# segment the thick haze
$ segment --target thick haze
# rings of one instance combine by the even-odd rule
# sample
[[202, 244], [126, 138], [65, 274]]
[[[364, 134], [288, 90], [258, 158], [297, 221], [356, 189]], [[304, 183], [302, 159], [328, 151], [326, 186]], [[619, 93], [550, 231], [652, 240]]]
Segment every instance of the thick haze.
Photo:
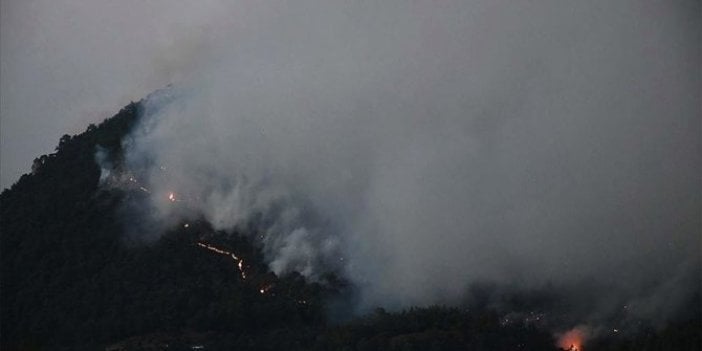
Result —
[[[35, 133], [50, 140], [92, 118], [88, 112], [111, 107], [159, 84], [174, 83], [174, 102], [166, 105], [160, 95], [152, 96], [144, 123], [127, 139], [129, 168], [142, 176], [154, 194], [152, 214], [166, 220], [202, 214], [220, 230], [257, 224], [271, 268], [280, 274], [295, 269], [314, 279], [325, 269], [339, 268], [358, 286], [361, 307], [460, 302], [469, 283], [486, 281], [535, 289], [547, 284], [577, 290], [593, 308], [583, 318], [596, 318], [629, 303], [631, 315], [664, 317], [699, 288], [701, 214], [700, 159], [700, 1], [474, 1], [319, 1], [209, 2], [183, 7], [164, 0], [105, 6], [67, 6], [82, 14], [64, 13], [66, 4], [3, 2], [3, 151], [3, 169], [43, 151], [21, 147]], [[36, 11], [37, 27], [31, 27], [11, 14]], [[174, 204], [166, 198], [171, 190], [183, 201]]]
[[176, 67], [184, 67], [179, 61], [187, 61], [188, 39], [203, 30], [207, 20], [219, 5], [214, 1], [151, 1], [133, 0], [119, 1], [43, 0], [0, 0], [0, 188], [10, 187], [22, 173], [30, 172], [33, 158], [53, 151], [61, 135], [83, 132], [89, 123], [96, 123], [114, 114], [131, 100], [137, 101], [150, 92], [178, 78]]

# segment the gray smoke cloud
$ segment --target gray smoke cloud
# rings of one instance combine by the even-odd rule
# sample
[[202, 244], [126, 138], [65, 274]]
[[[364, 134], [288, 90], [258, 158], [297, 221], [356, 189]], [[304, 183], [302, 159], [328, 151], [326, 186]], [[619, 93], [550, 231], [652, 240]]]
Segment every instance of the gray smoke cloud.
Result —
[[195, 37], [201, 38], [207, 22], [226, 2], [215, 0], [192, 1], [184, 0], [128, 0], [117, 2], [102, 0], [93, 1], [75, 0], [1, 0], [0, 5], [0, 190], [9, 187], [24, 173], [29, 172], [33, 159], [39, 155], [52, 152], [60, 135], [81, 133], [91, 123], [97, 123], [113, 114], [131, 101], [137, 101], [156, 89], [179, 79], [188, 69], [190, 59], [199, 49]]
[[472, 283], [486, 281], [533, 290], [550, 284], [577, 292], [583, 305], [582, 318], [594, 320], [626, 305], [630, 313], [662, 320], [699, 289], [701, 215], [700, 160], [700, 1], [548, 1], [337, 2], [302, 0], [205, 4], [188, 26], [197, 28], [173, 43], [169, 57], [155, 66], [166, 71], [175, 88], [151, 96], [142, 122], [125, 142], [128, 169], [142, 176], [152, 195], [149, 213], [169, 225], [201, 215], [221, 231], [250, 226], [275, 273], [297, 271], [314, 280], [327, 270], [341, 270], [359, 289], [359, 308], [459, 303]]
[[[690, 284], [677, 284], [679, 276], [699, 267], [700, 196], [698, 86], [696, 23], [684, 6], [634, 2], [603, 6], [576, 3], [518, 4], [503, 2], [444, 2], [440, 7], [423, 4], [327, 4], [311, 1], [263, 5], [250, 17], [236, 19], [234, 27], [216, 27], [191, 78], [180, 83], [186, 93], [148, 118], [130, 140], [129, 164], [147, 165], [159, 215], [166, 217], [181, 209], [166, 198], [170, 191], [185, 197], [192, 212], [204, 215], [217, 229], [230, 230], [256, 219], [271, 269], [280, 274], [296, 270], [313, 279], [325, 270], [340, 267], [361, 290], [361, 306], [396, 306], [459, 302], [470, 282], [486, 280], [532, 287], [549, 282], [580, 287], [610, 303], [633, 298], [648, 310], [673, 296], [689, 293]], [[656, 25], [640, 26], [643, 21], [656, 19]]]

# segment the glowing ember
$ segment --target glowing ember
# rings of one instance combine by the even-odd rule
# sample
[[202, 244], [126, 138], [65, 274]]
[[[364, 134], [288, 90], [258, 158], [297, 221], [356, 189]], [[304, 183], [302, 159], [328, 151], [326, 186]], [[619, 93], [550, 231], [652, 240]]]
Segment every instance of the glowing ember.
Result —
[[[239, 259], [238, 262], [237, 266], [240, 272], [241, 276], [241, 277], [244, 281], [246, 278], [246, 273], [244, 269], [244, 264], [243, 259]], [[232, 257], [235, 257], [233, 254]]]
[[572, 351], [583, 351], [583, 343], [586, 338], [587, 331], [586, 327], [578, 326], [560, 335], [558, 341], [557, 346], [563, 350]]
[[226, 250], [220, 249], [216, 247], [206, 243], [198, 242], [197, 245], [219, 254], [227, 255], [231, 255], [235, 260], [239, 259], [232, 253]]
[[188, 228], [189, 226], [189, 224], [187, 223], [186, 224], [185, 223], [183, 227], [185, 228]]
[[262, 286], [259, 290], [260, 294], [264, 294], [268, 293], [268, 291], [274, 286], [270, 285], [264, 285], [266, 286]]
[[233, 260], [237, 261], [237, 266], [240, 272], [242, 279], [246, 280], [246, 275], [244, 267], [243, 259], [239, 259], [235, 254], [229, 251], [221, 249], [206, 243], [201, 242], [197, 242], [197, 245], [201, 247], [219, 254], [230, 256]]

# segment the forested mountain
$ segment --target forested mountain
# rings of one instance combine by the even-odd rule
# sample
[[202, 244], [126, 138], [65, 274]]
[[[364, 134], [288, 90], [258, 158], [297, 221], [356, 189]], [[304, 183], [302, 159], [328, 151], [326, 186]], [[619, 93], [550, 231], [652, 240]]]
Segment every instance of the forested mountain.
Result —
[[[0, 297], [0, 332], [2, 350], [92, 350], [183, 349], [202, 348], [212, 350], [542, 350], [555, 349], [552, 333], [525, 323], [504, 323], [496, 312], [484, 307], [458, 308], [431, 307], [395, 313], [378, 310], [370, 315], [339, 323], [329, 321], [327, 307], [353, 290], [337, 278], [324, 285], [306, 282], [298, 273], [279, 278], [268, 271], [260, 251], [241, 235], [215, 232], [205, 221], [197, 221], [170, 231], [151, 244], [137, 244], [126, 242], [122, 231], [124, 218], [117, 211], [121, 203], [143, 194], [99, 187], [100, 169], [94, 160], [97, 145], [116, 155], [121, 155], [122, 140], [139, 118], [143, 103], [132, 103], [111, 118], [79, 135], [62, 137], [55, 153], [36, 158], [30, 174], [23, 175], [15, 184], [0, 195], [0, 255], [2, 271]], [[674, 340], [681, 350], [699, 343], [699, 320], [656, 334], [647, 333], [642, 339], [600, 345], [600, 349], [667, 349]], [[202, 232], [208, 233], [207, 242], [202, 241]], [[230, 250], [237, 253], [237, 258], [228, 254]]]

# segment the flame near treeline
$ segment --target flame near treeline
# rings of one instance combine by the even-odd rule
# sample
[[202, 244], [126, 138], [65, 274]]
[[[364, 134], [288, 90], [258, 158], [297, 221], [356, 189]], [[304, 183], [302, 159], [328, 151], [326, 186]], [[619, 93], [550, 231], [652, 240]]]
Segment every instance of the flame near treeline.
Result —
[[[279, 276], [299, 271], [307, 280], [318, 281], [329, 271], [337, 272], [355, 286], [358, 314], [380, 306], [392, 309], [435, 304], [459, 305], [469, 298], [471, 286], [482, 283], [512, 292], [551, 291], [565, 301], [529, 311], [558, 320], [557, 332], [583, 323], [594, 332], [630, 329], [643, 321], [656, 326], [675, 317], [698, 289], [700, 208], [700, 169], [697, 107], [697, 77], [688, 73], [699, 62], [685, 5], [671, 3], [640, 6], [635, 0], [603, 4], [584, 2], [511, 3], [490, 1], [449, 1], [438, 7], [392, 0], [383, 4], [333, 3], [313, 0], [300, 6], [252, 4], [243, 11], [219, 11], [206, 22], [211, 29], [181, 48], [187, 61], [173, 78], [173, 86], [151, 95], [143, 104], [143, 117], [123, 141], [124, 163], [115, 176], [135, 177], [134, 189], [146, 195], [138, 213], [167, 229], [201, 217], [217, 231], [246, 233], [260, 249], [270, 270]], [[642, 34], [640, 23], [656, 24]], [[488, 297], [499, 301], [500, 292]]]

